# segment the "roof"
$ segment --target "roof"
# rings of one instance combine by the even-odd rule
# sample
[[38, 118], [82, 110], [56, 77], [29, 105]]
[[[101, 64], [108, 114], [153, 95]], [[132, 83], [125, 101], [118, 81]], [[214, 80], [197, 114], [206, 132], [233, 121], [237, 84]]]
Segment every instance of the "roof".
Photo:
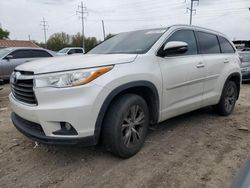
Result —
[[38, 48], [38, 46], [31, 41], [19, 40], [0, 40], [0, 48], [15, 47], [29, 47]]

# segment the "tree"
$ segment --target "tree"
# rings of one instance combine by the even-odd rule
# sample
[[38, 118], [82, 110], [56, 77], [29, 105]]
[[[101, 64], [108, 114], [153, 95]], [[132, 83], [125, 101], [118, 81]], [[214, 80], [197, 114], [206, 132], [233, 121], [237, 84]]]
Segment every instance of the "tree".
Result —
[[50, 36], [50, 37], [47, 42], [47, 48], [54, 51], [58, 51], [63, 48], [71, 46], [71, 39], [70, 35], [63, 32], [61, 33], [56, 33]]
[[0, 29], [0, 39], [8, 39], [9, 37], [9, 33], [10, 35], [9, 31], [5, 30], [4, 31], [1, 27]]
[[87, 52], [93, 48], [101, 42], [97, 40], [96, 37], [87, 37], [89, 38], [85, 38], [85, 48], [86, 52]]
[[[85, 48], [86, 52], [90, 50], [96, 46], [96, 45], [100, 43], [101, 42], [97, 40], [96, 37], [89, 37], [84, 39], [85, 44]], [[82, 35], [80, 33], [76, 33], [78, 34], [72, 36], [72, 41], [71, 46], [74, 47], [82, 47]]]
[[72, 41], [71, 46], [74, 47], [81, 47], [82, 45], [81, 39], [82, 41], [81, 35], [82, 34], [78, 33], [77, 34], [72, 36]]
[[105, 38], [105, 40], [106, 40], [113, 37], [114, 36], [116, 35], [114, 34], [109, 33]]

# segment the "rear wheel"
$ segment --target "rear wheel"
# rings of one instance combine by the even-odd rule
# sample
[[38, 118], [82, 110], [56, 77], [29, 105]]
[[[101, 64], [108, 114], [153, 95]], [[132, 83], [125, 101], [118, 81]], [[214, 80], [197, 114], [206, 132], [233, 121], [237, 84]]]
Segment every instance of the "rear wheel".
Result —
[[225, 86], [223, 90], [222, 95], [220, 101], [218, 105], [216, 105], [216, 108], [219, 114], [225, 116], [229, 115], [233, 112], [237, 98], [237, 96], [238, 90], [236, 85], [235, 82], [231, 81], [228, 81]]
[[103, 128], [103, 141], [107, 149], [111, 151], [114, 154], [122, 158], [128, 158], [136, 154], [140, 150], [144, 143], [148, 128], [149, 124], [149, 113], [147, 104], [143, 98], [137, 95], [133, 94], [125, 94], [119, 98], [114, 101], [110, 107], [104, 121]]

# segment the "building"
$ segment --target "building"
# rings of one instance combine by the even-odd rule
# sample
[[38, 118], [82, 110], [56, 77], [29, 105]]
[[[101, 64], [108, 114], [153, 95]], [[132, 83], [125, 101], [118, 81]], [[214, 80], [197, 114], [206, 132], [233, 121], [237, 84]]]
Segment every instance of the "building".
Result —
[[4, 39], [0, 40], [0, 49], [4, 48], [13, 47], [26, 47], [37, 48], [35, 47], [39, 48], [39, 46], [38, 46], [31, 41], [19, 40], [2, 40]]

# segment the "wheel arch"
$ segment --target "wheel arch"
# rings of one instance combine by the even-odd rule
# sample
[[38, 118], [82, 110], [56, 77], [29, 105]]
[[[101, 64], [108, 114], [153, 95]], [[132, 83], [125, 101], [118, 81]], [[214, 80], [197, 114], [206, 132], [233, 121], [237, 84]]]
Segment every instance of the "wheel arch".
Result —
[[139, 96], [143, 97], [149, 107], [150, 117], [150, 124], [152, 125], [158, 123], [159, 115], [159, 96], [158, 91], [156, 87], [152, 82], [146, 81], [135, 81], [133, 82], [127, 83], [120, 86], [111, 91], [104, 101], [99, 111], [95, 125], [95, 137], [97, 141], [99, 140], [101, 133], [103, 121], [105, 117], [107, 111], [109, 107], [115, 99], [122, 95], [126, 93], [130, 93], [139, 95]]
[[240, 93], [241, 79], [241, 74], [237, 72], [230, 74], [226, 80], [224, 84], [223, 91], [225, 86], [228, 81], [232, 81], [236, 83], [237, 89], [238, 89], [237, 98], [238, 100]]

